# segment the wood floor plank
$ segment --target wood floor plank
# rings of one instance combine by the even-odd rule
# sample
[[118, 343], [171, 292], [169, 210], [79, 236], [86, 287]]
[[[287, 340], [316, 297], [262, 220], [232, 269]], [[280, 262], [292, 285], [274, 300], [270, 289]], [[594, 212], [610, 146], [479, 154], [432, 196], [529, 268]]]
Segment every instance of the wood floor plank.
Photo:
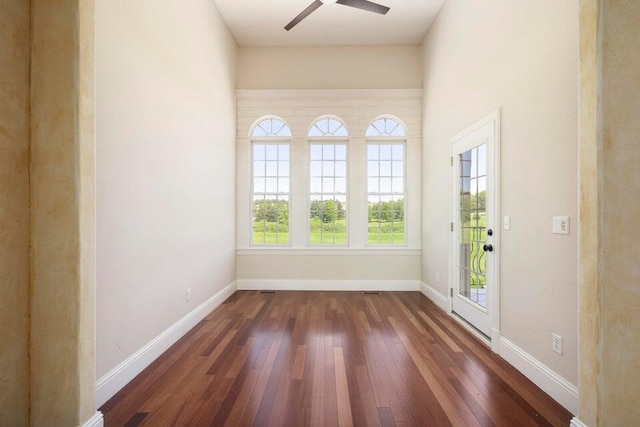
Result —
[[455, 322], [445, 313], [418, 292], [386, 292], [370, 296], [359, 292], [281, 292], [266, 294], [254, 291], [238, 291], [218, 307], [102, 407], [106, 426], [341, 426], [567, 426], [572, 415]]

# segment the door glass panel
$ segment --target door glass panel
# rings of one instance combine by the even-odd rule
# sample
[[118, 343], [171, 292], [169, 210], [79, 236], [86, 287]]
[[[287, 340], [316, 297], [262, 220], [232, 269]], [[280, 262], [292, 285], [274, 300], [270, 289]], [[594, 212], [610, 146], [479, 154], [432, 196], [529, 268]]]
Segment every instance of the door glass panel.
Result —
[[460, 263], [459, 267], [460, 281], [459, 295], [486, 309], [486, 282], [487, 260], [483, 246], [486, 240], [486, 144], [483, 144], [459, 155], [460, 171], [459, 190], [460, 194], [459, 219], [459, 228], [460, 232], [459, 239]]

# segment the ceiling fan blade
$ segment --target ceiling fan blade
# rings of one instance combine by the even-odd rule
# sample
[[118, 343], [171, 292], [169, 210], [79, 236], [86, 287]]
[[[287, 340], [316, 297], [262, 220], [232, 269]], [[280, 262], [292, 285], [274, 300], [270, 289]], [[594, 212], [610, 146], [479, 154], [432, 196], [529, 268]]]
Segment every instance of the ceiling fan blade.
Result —
[[324, 4], [320, 0], [316, 0], [312, 3], [297, 16], [289, 23], [284, 27], [286, 31], [290, 30], [317, 9]]
[[352, 7], [368, 11], [384, 15], [390, 10], [390, 8], [367, 0], [337, 0], [337, 3], [343, 5]]

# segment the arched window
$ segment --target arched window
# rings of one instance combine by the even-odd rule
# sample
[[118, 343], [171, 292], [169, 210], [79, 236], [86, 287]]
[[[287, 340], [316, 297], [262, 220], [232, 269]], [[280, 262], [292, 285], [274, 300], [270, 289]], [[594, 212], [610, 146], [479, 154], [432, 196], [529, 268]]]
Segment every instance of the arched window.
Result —
[[336, 119], [329, 117], [319, 119], [310, 127], [308, 134], [309, 137], [348, 137], [349, 134], [347, 129], [343, 123]]
[[406, 243], [405, 232], [406, 181], [405, 174], [406, 140], [406, 132], [404, 127], [396, 118], [382, 117], [374, 120], [366, 131], [367, 140], [367, 182], [368, 216], [367, 243], [371, 245], [402, 245]]
[[310, 216], [309, 241], [310, 245], [347, 245], [347, 149], [348, 131], [346, 127], [340, 120], [330, 117], [324, 117], [315, 121], [308, 131], [309, 142], [310, 176]]
[[264, 119], [255, 124], [252, 129], [250, 135], [253, 137], [290, 137], [292, 136], [290, 128], [284, 121], [278, 118], [273, 117]]
[[291, 131], [289, 126], [282, 120], [276, 117], [269, 117], [257, 121], [250, 133], [252, 139], [251, 143], [252, 173], [252, 245], [289, 245], [290, 239], [289, 214], [290, 210], [291, 142]]
[[373, 121], [366, 131], [366, 137], [406, 137], [406, 131], [404, 127], [400, 122], [393, 118], [387, 117], [382, 117], [384, 118], [379, 118]]

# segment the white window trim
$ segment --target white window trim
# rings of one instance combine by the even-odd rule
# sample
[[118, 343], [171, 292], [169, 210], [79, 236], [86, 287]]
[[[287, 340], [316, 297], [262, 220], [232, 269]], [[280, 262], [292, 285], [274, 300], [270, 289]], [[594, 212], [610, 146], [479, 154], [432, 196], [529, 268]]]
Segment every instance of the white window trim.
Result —
[[[407, 137], [386, 137], [367, 137], [365, 146], [374, 145], [401, 145], [404, 147], [403, 154], [403, 170], [404, 222], [404, 242], [401, 244], [391, 244], [369, 243], [368, 238], [368, 214], [365, 223], [365, 247], [370, 248], [383, 248], [387, 249], [396, 248], [406, 248], [408, 245], [408, 235], [409, 227], [408, 214], [409, 192], [407, 176]], [[368, 192], [368, 172], [366, 176], [367, 181], [365, 191], [365, 203], [368, 208], [368, 198], [371, 193]], [[365, 161], [368, 162], [369, 160], [365, 152]], [[387, 115], [380, 118], [389, 118]], [[394, 194], [387, 194], [392, 196]]]
[[[307, 191], [306, 204], [306, 240], [308, 248], [341, 248], [350, 247], [350, 208], [351, 203], [349, 203], [352, 193], [350, 187], [350, 157], [349, 136], [345, 137], [307, 137], [306, 152], [306, 166], [307, 170], [305, 187]], [[344, 144], [346, 147], [346, 193], [345, 195], [347, 208], [345, 214], [345, 224], [346, 232], [345, 243], [334, 244], [320, 243], [311, 243], [311, 220], [310, 216], [311, 198], [312, 195], [310, 186], [311, 182], [310, 164], [311, 166], [310, 146], [314, 144], [329, 145], [340, 145]]]
[[[254, 243], [253, 238], [253, 220], [249, 220], [249, 247], [254, 248], [286, 248], [292, 246], [292, 227], [291, 220], [293, 200], [293, 194], [292, 187], [293, 183], [292, 174], [292, 138], [282, 137], [251, 137], [249, 144], [249, 160], [250, 164], [249, 169], [250, 170], [249, 183], [250, 188], [249, 195], [249, 200], [250, 218], [252, 218], [254, 197], [259, 194], [254, 191], [254, 144], [285, 145], [289, 145], [289, 189], [288, 196], [289, 200], [288, 207], [288, 230], [289, 240], [287, 244], [275, 243], [277, 244]], [[263, 118], [255, 123], [261, 123], [265, 119]]]

